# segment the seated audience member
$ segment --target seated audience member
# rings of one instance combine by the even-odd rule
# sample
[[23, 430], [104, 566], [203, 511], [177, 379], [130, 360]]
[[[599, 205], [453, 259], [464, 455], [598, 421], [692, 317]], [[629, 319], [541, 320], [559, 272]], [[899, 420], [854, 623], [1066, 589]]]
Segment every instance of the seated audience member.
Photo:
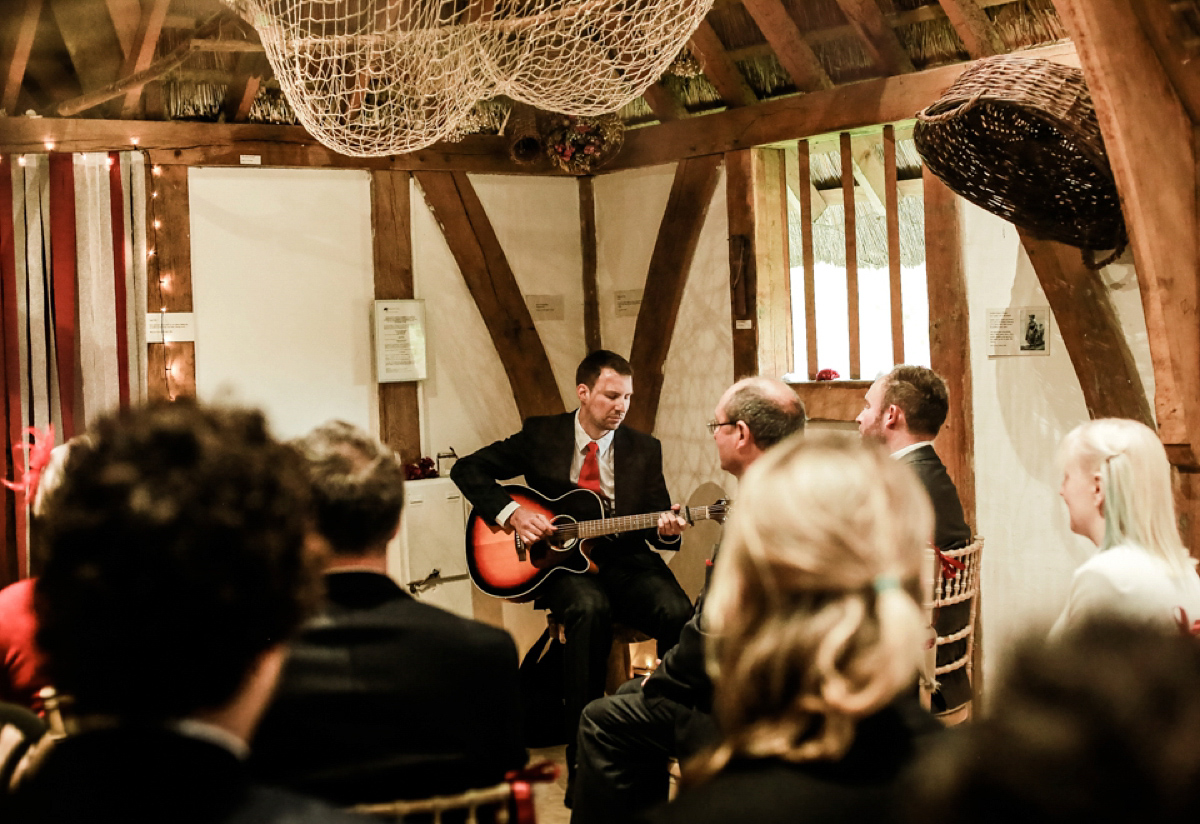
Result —
[[1087, 621], [1055, 638], [1026, 641], [1005, 668], [986, 719], [957, 729], [923, 759], [914, 774], [919, 781], [911, 822], [943, 821], [970, 824], [1091, 824], [1098, 822], [1136, 822], [1140, 824], [1194, 824], [1200, 816], [1200, 643], [1177, 633], [1163, 633], [1142, 622], [1119, 621], [1111, 617]]
[[[936, 549], [944, 552], [965, 547], [972, 541], [972, 531], [966, 523], [956, 487], [933, 446], [933, 441], [948, 416], [949, 408], [948, 390], [942, 378], [925, 366], [901, 365], [875, 381], [866, 394], [864, 408], [857, 418], [861, 435], [868, 440], [883, 444], [896, 460], [909, 466], [928, 494], [934, 510], [934, 525], [930, 540]], [[973, 693], [966, 668], [957, 668], [940, 677], [937, 690], [931, 697], [931, 706], [945, 721], [964, 720]], [[967, 600], [939, 608], [934, 616], [934, 626], [938, 635], [944, 637], [960, 632], [971, 618], [971, 601]], [[966, 654], [966, 639], [938, 646], [936, 662], [938, 666], [950, 664]]]
[[897, 810], [897, 785], [922, 740], [942, 726], [920, 707], [913, 685], [922, 658], [926, 624], [919, 602], [919, 573], [932, 523], [931, 504], [909, 470], [874, 447], [829, 432], [790, 438], [755, 463], [741, 484], [703, 611], [709, 630], [708, 657], [716, 686], [715, 710], [723, 738], [714, 750], [685, 765], [679, 798], [649, 814], [648, 820], [659, 824], [747, 821], [757, 823], [890, 821]]
[[[15, 703], [37, 712], [43, 710], [39, 691], [49, 684], [44, 671], [43, 659], [35, 640], [37, 625], [33, 604], [35, 578], [26, 578], [0, 590], [0, 701]], [[34, 566], [40, 566], [42, 558], [42, 524], [45, 505], [49, 492], [56, 488], [61, 478], [61, 469], [70, 443], [60, 445], [51, 451], [49, 460], [40, 473], [40, 481], [33, 492], [30, 531], [30, 557]]]
[[[574, 824], [601, 824], [630, 820], [632, 815], [667, 799], [669, 786], [668, 758], [687, 759], [717, 740], [716, 726], [712, 718], [712, 685], [705, 668], [700, 608], [684, 627], [678, 644], [666, 653], [657, 669], [643, 682], [633, 681], [623, 686], [617, 695], [600, 698], [587, 705], [580, 719], [576, 778], [571, 820]], [[736, 382], [720, 397], [709, 425], [722, 469], [738, 479], [770, 447], [805, 427], [805, 409], [795, 391], [779, 380], [753, 376]]]
[[1064, 472], [1060, 493], [1067, 505], [1072, 531], [1090, 540], [1101, 550], [1075, 571], [1067, 604], [1051, 632], [1056, 634], [1091, 616], [1111, 614], [1150, 621], [1168, 629], [1180, 620], [1190, 623], [1200, 617], [1200, 581], [1195, 564], [1180, 541], [1174, 509], [1170, 466], [1163, 446], [1155, 432], [1139, 422], [1122, 419], [1098, 419], [1079, 425], [1064, 438], [1058, 456]]
[[259, 778], [343, 804], [447, 794], [502, 782], [506, 771], [524, 766], [515, 644], [507, 632], [414, 600], [386, 575], [386, 547], [399, 529], [404, 493], [402, 463], [392, 451], [355, 426], [335, 420], [319, 427], [296, 443], [310, 468], [317, 531], [330, 550], [325, 577], [328, 601], [319, 617], [307, 624], [291, 646], [276, 695], [254, 741], [251, 769]]
[[106, 417], [96, 424], [86, 445], [71, 450], [60, 487], [49, 497], [45, 525], [46, 562], [36, 586], [37, 636], [53, 684], [72, 697], [80, 731], [57, 742], [23, 780], [0, 814], [6, 824], [33, 822], [304, 822], [356, 820], [318, 802], [250, 784], [242, 763], [250, 736], [268, 700], [284, 657], [284, 643], [317, 601], [317, 578], [304, 550], [309, 498], [305, 469], [293, 450], [272, 440], [260, 412], [205, 408], [181, 401]]

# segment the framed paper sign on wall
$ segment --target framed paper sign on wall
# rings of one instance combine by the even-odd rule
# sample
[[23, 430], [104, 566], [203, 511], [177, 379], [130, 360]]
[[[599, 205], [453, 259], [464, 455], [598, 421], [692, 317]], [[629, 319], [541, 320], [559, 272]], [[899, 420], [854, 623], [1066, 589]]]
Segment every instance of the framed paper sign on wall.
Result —
[[425, 309], [423, 300], [375, 300], [373, 306], [376, 374], [378, 383], [400, 382], [423, 380], [427, 377], [426, 354]]

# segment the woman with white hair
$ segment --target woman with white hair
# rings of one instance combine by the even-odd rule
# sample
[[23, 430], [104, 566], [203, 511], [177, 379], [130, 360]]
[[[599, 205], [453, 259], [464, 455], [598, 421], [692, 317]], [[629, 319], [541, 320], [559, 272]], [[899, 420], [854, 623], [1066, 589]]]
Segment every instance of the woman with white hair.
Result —
[[724, 738], [714, 750], [685, 765], [679, 798], [648, 815], [657, 824], [751, 821], [760, 824], [779, 822], [888, 821], [896, 815], [896, 782], [914, 756], [918, 740], [941, 727], [917, 702], [916, 678], [928, 627], [919, 604], [919, 573], [933, 523], [930, 502], [912, 471], [874, 447], [828, 432], [785, 441], [758, 461], [745, 476], [724, 540], [704, 613], [713, 641], [707, 652], [716, 687], [715, 710]]
[[1116, 614], [1127, 618], [1147, 620], [1167, 628], [1200, 619], [1200, 581], [1195, 563], [1181, 543], [1174, 510], [1170, 466], [1162, 443], [1151, 428], [1132, 420], [1111, 418], [1088, 421], [1066, 435], [1058, 452], [1064, 474], [1060, 492], [1068, 508], [1071, 531], [1091, 540], [1101, 550], [1075, 571], [1067, 604], [1050, 633], [1055, 635], [1090, 618]]

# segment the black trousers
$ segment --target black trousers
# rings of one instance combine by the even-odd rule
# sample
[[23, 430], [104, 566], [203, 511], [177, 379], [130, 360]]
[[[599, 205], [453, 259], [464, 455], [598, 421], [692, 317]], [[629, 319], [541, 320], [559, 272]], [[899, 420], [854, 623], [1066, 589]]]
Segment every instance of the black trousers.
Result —
[[719, 740], [716, 723], [712, 716], [666, 698], [644, 696], [639, 679], [624, 686], [616, 694], [593, 701], [585, 709], [580, 720], [571, 824], [606, 824], [633, 820], [635, 816], [667, 800], [669, 788], [668, 759], [675, 758], [683, 761]]
[[603, 696], [614, 621], [625, 624], [656, 639], [659, 658], [677, 643], [681, 629], [691, 615], [692, 605], [665, 562], [649, 548], [645, 545], [608, 553], [597, 575], [556, 574], [546, 581], [536, 606], [550, 609], [565, 629], [566, 641], [564, 652], [565, 723], [568, 746], [568, 762], [572, 767], [579, 717], [588, 702]]

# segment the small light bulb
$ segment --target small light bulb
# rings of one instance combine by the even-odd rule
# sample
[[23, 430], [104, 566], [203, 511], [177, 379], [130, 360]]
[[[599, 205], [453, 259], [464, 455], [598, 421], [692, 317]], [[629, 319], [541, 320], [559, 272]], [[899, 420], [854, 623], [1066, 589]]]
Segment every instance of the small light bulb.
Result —
[[154, 249], [150, 249], [147, 253], [147, 257], [149, 258], [154, 256], [155, 255], [155, 251]]
[[131, 139], [131, 145], [135, 146], [135, 147], [139, 145], [140, 141], [140, 138], [136, 137], [135, 137]]
[[161, 228], [161, 221], [157, 219], [153, 221], [153, 226], [156, 230], [157, 229]]
[[160, 311], [163, 313], [167, 313], [167, 309], [164, 305], [164, 307], [162, 307]]
[[45, 149], [48, 151], [54, 151], [56, 144], [50, 140], [46, 140], [44, 143]]
[[20, 166], [24, 167], [26, 164], [26, 159], [24, 155], [20, 155], [18, 162]]
[[161, 175], [162, 170], [160, 165], [156, 165], [152, 167], [152, 171], [153, 175], [157, 176]]

